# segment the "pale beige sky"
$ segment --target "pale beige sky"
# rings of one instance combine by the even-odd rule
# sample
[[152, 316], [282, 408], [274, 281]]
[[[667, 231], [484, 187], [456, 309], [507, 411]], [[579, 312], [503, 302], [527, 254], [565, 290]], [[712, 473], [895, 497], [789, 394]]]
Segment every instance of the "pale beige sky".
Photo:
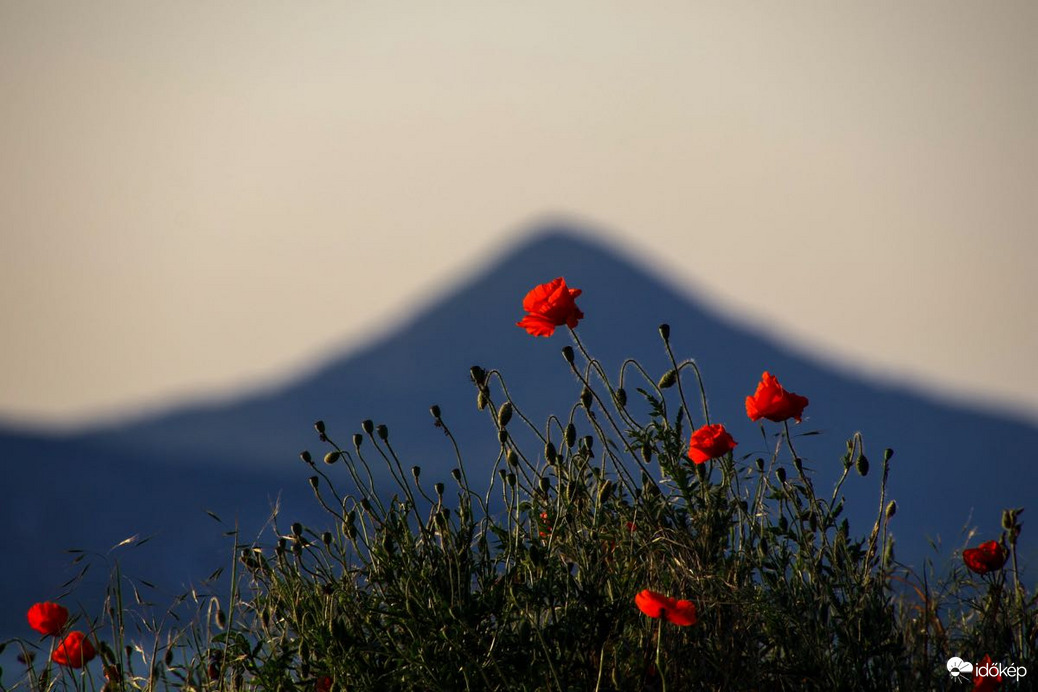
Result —
[[735, 315], [848, 367], [1015, 409], [1038, 421], [1038, 339], [1036, 251], [1038, 247], [1038, 2], [899, 2], [549, 2], [38, 2], [2, 0], [0, 9], [0, 418], [37, 424], [73, 424], [280, 379], [392, 323], [541, 219], [560, 216], [588, 222], [687, 289], [703, 291]]

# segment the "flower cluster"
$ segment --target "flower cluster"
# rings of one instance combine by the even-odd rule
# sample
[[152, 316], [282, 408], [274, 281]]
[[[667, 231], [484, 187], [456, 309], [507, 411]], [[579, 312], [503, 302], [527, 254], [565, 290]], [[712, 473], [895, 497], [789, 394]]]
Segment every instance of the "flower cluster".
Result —
[[[566, 325], [572, 330], [584, 316], [574, 301], [583, 291], [567, 287], [564, 277], [559, 277], [550, 282], [539, 285], [529, 291], [522, 302], [527, 315], [516, 325], [525, 328], [532, 336], [551, 336], [556, 327]], [[792, 418], [799, 423], [809, 402], [807, 398], [785, 390], [776, 377], [765, 370], [753, 395], [746, 398], [745, 404], [748, 417], [755, 422], [763, 418], [775, 422], [782, 422]], [[721, 457], [733, 451], [738, 444], [722, 424], [706, 424], [692, 432], [687, 455], [693, 463], [698, 464]], [[642, 612], [653, 618], [662, 618], [674, 624], [684, 626], [696, 624], [696, 612], [694, 604], [686, 600], [677, 600], [647, 589], [636, 595], [635, 603]], [[544, 526], [550, 532], [551, 526], [542, 512], [540, 537], [545, 538]]]
[[[55, 664], [79, 669], [96, 656], [96, 649], [83, 632], [75, 630], [67, 633], [54, 649], [50, 658]], [[27, 617], [30, 627], [44, 635], [59, 637], [64, 630], [69, 618], [69, 612], [64, 606], [50, 602], [39, 602], [30, 607], [27, 613]]]

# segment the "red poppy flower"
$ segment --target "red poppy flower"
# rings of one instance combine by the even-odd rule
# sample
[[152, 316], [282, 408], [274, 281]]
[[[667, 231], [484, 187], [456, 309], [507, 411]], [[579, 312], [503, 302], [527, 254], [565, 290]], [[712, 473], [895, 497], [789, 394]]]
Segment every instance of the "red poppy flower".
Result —
[[583, 293], [580, 289], [571, 289], [567, 287], [564, 278], [559, 277], [548, 283], [539, 285], [528, 292], [523, 301], [523, 307], [527, 314], [517, 325], [524, 328], [533, 336], [549, 336], [553, 334], [556, 327], [565, 325], [571, 328], [575, 328], [584, 315], [577, 307], [574, 299]]
[[330, 692], [332, 688], [332, 678], [329, 676], [323, 676], [318, 679], [315, 684], [315, 692]]
[[682, 626], [694, 625], [697, 621], [696, 609], [693, 603], [687, 600], [677, 600], [647, 589], [637, 594], [634, 599], [637, 606], [645, 615], [655, 618], [663, 618], [675, 625]]
[[789, 418], [795, 418], [796, 422], [801, 422], [803, 411], [809, 402], [807, 398], [785, 390], [774, 376], [765, 370], [754, 395], [746, 398], [746, 410], [749, 417], [753, 422], [763, 418], [776, 422], [781, 422]]
[[[974, 668], [973, 687], [974, 692], [982, 691], [987, 692], [994, 690], [1001, 686], [1002, 676], [992, 664], [991, 656], [986, 654], [980, 663]], [[993, 671], [994, 675], [984, 675], [984, 673], [992, 673]]]
[[96, 656], [96, 649], [81, 631], [71, 631], [55, 649], [52, 655], [52, 660], [57, 664], [74, 668], [80, 668]]
[[58, 635], [66, 624], [70, 613], [66, 608], [56, 603], [48, 602], [35, 603], [28, 611], [27, 618], [31, 627], [42, 634], [47, 635]]
[[689, 458], [696, 464], [701, 464], [708, 460], [722, 456], [731, 451], [737, 446], [736, 442], [726, 430], [722, 424], [713, 424], [702, 427], [692, 432], [688, 454]]
[[999, 542], [993, 540], [983, 543], [978, 547], [963, 550], [962, 556], [967, 567], [972, 571], [981, 575], [998, 570], [1004, 565], [1008, 556], [1006, 550]]

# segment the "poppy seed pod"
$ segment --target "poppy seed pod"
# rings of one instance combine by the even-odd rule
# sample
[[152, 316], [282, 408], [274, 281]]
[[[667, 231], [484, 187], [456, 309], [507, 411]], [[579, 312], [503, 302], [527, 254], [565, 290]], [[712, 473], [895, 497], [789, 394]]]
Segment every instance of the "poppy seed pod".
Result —
[[501, 404], [497, 413], [497, 423], [502, 429], [506, 426], [512, 417], [513, 413], [513, 407], [510, 401], [506, 401]]
[[566, 346], [562, 349], [562, 353], [567, 363], [573, 364], [574, 360], [574, 352], [572, 346]]
[[486, 376], [486, 371], [478, 365], [475, 365], [470, 368], [470, 376], [477, 387], [483, 387]]
[[316, 431], [321, 434], [325, 434], [325, 423], [321, 420], [317, 420], [314, 424]]
[[889, 461], [892, 457], [894, 453], [894, 450], [890, 448], [885, 448], [883, 455], [883, 459], [885, 463]]
[[421, 469], [419, 465], [414, 465], [411, 469], [412, 476], [417, 484], [421, 473]]
[[303, 527], [300, 522], [294, 522], [291, 526], [291, 531], [294, 536], [298, 537], [302, 535]]
[[376, 429], [378, 437], [384, 442], [388, 440], [389, 433], [388, 432], [388, 427], [384, 424], [379, 424]]
[[441, 481], [434, 484], [434, 490], [437, 496], [442, 499], [442, 497], [444, 490], [444, 485]]
[[676, 371], [672, 369], [667, 371], [660, 379], [657, 386], [661, 390], [673, 386], [677, 381], [677, 375]]
[[436, 419], [441, 419], [441, 408], [437, 405], [432, 405], [430, 408], [430, 412], [432, 416]]
[[462, 477], [460, 469], [456, 468], [451, 469], [451, 474], [455, 481], [460, 482]]
[[372, 420], [368, 419], [362, 421], [361, 425], [363, 432], [369, 435], [373, 433], [374, 428], [374, 424]]
[[305, 463], [309, 465], [313, 463], [311, 455], [308, 451], [304, 450], [299, 455], [301, 460]]
[[358, 433], [353, 435], [353, 442], [356, 449], [359, 450], [363, 442], [363, 436]]
[[328, 547], [332, 544], [332, 535], [330, 531], [326, 531], [322, 533], [322, 541], [325, 546]]
[[318, 489], [319, 483], [319, 477], [315, 475], [308, 478], [308, 482], [315, 491]]
[[327, 453], [324, 457], [324, 463], [330, 465], [335, 463], [341, 456], [340, 452], [336, 450]]

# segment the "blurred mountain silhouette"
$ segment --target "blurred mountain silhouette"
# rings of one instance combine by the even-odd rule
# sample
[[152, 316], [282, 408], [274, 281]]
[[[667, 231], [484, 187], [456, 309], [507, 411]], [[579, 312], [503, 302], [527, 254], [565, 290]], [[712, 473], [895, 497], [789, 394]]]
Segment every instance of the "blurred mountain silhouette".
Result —
[[[70, 435], [40, 435], [0, 429], [0, 456], [7, 490], [0, 508], [5, 533], [0, 584], [0, 638], [31, 635], [23, 616], [31, 602], [56, 599], [64, 582], [76, 573], [66, 548], [102, 553], [130, 535], [155, 536], [148, 544], [118, 550], [124, 573], [156, 583], [161, 592], [141, 594], [160, 605], [219, 567], [231, 565], [231, 541], [223, 534], [237, 523], [247, 541], [260, 533], [275, 501], [280, 501], [282, 526], [298, 519], [320, 531], [333, 525], [317, 506], [298, 452], [309, 447], [318, 465], [327, 447], [318, 441], [312, 422], [323, 418], [331, 438], [349, 450], [364, 418], [389, 425], [390, 440], [406, 466], [421, 465], [423, 482], [451, 481], [449, 471], [456, 463], [452, 448], [428, 412], [437, 403], [461, 447], [469, 477], [478, 488], [487, 484], [500, 447], [486, 411], [478, 411], [468, 369], [474, 364], [501, 370], [517, 404], [538, 425], [551, 413], [567, 414], [581, 389], [559, 352], [570, 340], [564, 329], [547, 339], [531, 337], [514, 324], [522, 317], [521, 300], [530, 288], [560, 275], [584, 294], [576, 301], [586, 316], [577, 329], [584, 344], [614, 375], [625, 357], [636, 357], [656, 378], [668, 368], [656, 327], [669, 322], [677, 357], [694, 357], [703, 371], [713, 420], [724, 422], [739, 443], [738, 457], [768, 456], [780, 425], [750, 423], [743, 404], [766, 369], [790, 389], [811, 399], [803, 423], [796, 427], [797, 447], [821, 489], [833, 487], [848, 437], [861, 430], [873, 470], [866, 479], [853, 475], [844, 486], [852, 532], [866, 535], [876, 517], [882, 449], [894, 448], [889, 493], [900, 508], [892, 523], [899, 561], [918, 566], [929, 555], [943, 565], [965, 541], [964, 527], [980, 529], [974, 543], [999, 536], [1001, 509], [1034, 505], [1038, 476], [1033, 457], [1038, 445], [1038, 426], [939, 400], [910, 388], [881, 385], [819, 363], [734, 322], [573, 228], [546, 227], [389, 333], [287, 385], [224, 402], [191, 405], [166, 413]], [[102, 560], [73, 598], [93, 608], [107, 576]], [[341, 464], [321, 468], [348, 489], [347, 475]], [[1038, 555], [1030, 538], [1021, 537], [1030, 558]], [[928, 547], [928, 539], [943, 541], [939, 555]], [[223, 518], [222, 526], [205, 513], [207, 508]]]

